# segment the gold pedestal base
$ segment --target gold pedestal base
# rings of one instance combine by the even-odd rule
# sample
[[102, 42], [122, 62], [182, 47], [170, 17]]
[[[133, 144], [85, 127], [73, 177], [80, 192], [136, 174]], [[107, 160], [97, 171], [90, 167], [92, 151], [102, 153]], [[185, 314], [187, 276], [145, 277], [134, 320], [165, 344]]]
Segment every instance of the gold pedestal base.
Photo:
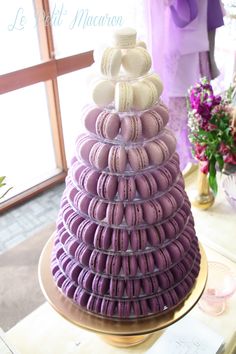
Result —
[[145, 334], [147, 335], [128, 336], [111, 336], [103, 335], [101, 336], [104, 341], [109, 344], [118, 347], [130, 347], [135, 346], [142, 343], [152, 336], [152, 334]]
[[214, 203], [215, 199], [213, 194], [212, 192], [208, 192], [210, 193], [206, 195], [203, 194], [197, 195], [193, 201], [191, 202], [193, 206], [197, 207], [199, 209], [205, 210], [210, 208]]
[[72, 323], [83, 328], [101, 335], [106, 342], [112, 345], [120, 347], [128, 347], [137, 345], [148, 339], [153, 333], [161, 330], [169, 326], [179, 320], [184, 316], [196, 305], [204, 290], [207, 278], [207, 259], [201, 244], [200, 246], [201, 258], [200, 271], [197, 279], [191, 293], [179, 304], [175, 308], [155, 316], [151, 316], [134, 320], [116, 320], [95, 315], [82, 309], [69, 299], [62, 294], [57, 287], [54, 281], [51, 273], [50, 262], [53, 244], [53, 237], [51, 237], [45, 246], [40, 256], [38, 273], [40, 285], [46, 299], [56, 311], [66, 319]]

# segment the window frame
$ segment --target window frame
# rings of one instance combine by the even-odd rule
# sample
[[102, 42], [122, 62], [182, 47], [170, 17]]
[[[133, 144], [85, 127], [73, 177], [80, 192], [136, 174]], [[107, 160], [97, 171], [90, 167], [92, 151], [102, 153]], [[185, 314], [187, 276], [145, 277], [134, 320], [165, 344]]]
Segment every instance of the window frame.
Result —
[[[40, 82], [44, 82], [46, 90], [52, 136], [55, 152], [56, 164], [60, 171], [59, 173], [52, 177], [1, 203], [0, 204], [0, 212], [4, 212], [13, 207], [30, 199], [59, 183], [64, 181], [67, 174], [67, 165], [63, 133], [59, 93], [57, 77], [63, 75], [85, 68], [93, 64], [93, 51], [86, 52], [58, 59], [55, 58], [55, 54], [52, 27], [50, 23], [44, 24], [43, 19], [38, 22], [38, 36], [42, 63], [15, 71], [0, 75], [0, 94], [6, 94], [9, 92], [33, 85]], [[50, 16], [50, 9], [49, 0], [34, 0], [34, 4], [36, 13], [43, 13], [47, 16]]]

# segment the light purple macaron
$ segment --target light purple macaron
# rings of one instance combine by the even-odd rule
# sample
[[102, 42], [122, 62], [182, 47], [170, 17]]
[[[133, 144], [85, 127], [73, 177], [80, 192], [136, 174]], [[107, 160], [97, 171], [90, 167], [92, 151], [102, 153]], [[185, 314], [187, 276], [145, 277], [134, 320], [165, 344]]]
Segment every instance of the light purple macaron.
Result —
[[93, 223], [91, 220], [87, 219], [85, 219], [79, 226], [76, 233], [76, 237], [80, 242], [82, 241], [87, 244], [92, 245], [93, 245], [94, 239], [94, 234], [96, 230], [97, 226], [97, 224]]
[[131, 141], [137, 141], [141, 139], [142, 135], [142, 126], [140, 118], [138, 115], [134, 115], [130, 116], [125, 116], [121, 121], [121, 135], [126, 142]]
[[89, 161], [91, 165], [98, 169], [105, 169], [108, 165], [108, 158], [110, 147], [108, 144], [106, 144], [99, 142], [94, 142], [89, 152]]
[[110, 172], [117, 173], [124, 173], [127, 163], [127, 154], [124, 146], [118, 145], [114, 145], [110, 148], [108, 158], [108, 167]]
[[109, 202], [106, 211], [106, 219], [108, 224], [111, 225], [115, 225], [117, 226], [121, 224], [123, 219], [124, 213], [124, 204], [121, 202]]
[[127, 250], [129, 245], [129, 238], [128, 231], [124, 229], [113, 229], [112, 233], [111, 242], [111, 246], [112, 250], [116, 252], [123, 251], [123, 252]]
[[100, 225], [98, 225], [96, 229], [96, 231], [94, 235], [94, 247], [100, 249], [107, 250], [110, 248], [112, 236], [112, 230], [111, 228]]
[[145, 229], [135, 229], [137, 230], [132, 230], [130, 236], [130, 244], [133, 251], [141, 250], [145, 250], [145, 249], [147, 245], [147, 233]]
[[135, 198], [136, 194], [136, 187], [134, 178], [130, 176], [131, 177], [123, 177], [119, 178], [118, 187], [118, 194], [121, 201], [122, 201], [126, 200], [131, 201]]
[[141, 197], [141, 198], [145, 199], [149, 198], [153, 196], [157, 193], [157, 184], [155, 179], [151, 173], [147, 172], [146, 173], [140, 174], [136, 176], [135, 181], [137, 189], [138, 192]]
[[102, 198], [109, 200], [113, 200], [117, 192], [118, 184], [118, 180], [117, 176], [108, 174], [106, 173], [102, 173], [99, 178], [96, 186], [95, 186], [97, 190], [97, 194]]
[[134, 204], [130, 204], [126, 205], [125, 212], [125, 219], [128, 226], [133, 226], [141, 224], [143, 221], [143, 212], [141, 203], [136, 203]]
[[94, 107], [89, 107], [84, 114], [83, 119], [85, 127], [87, 130], [93, 133], [96, 133], [96, 121], [98, 116], [102, 111], [102, 109], [101, 109], [96, 106]]
[[96, 197], [94, 197], [89, 204], [88, 211], [88, 215], [92, 218], [99, 221], [103, 220], [105, 217], [107, 209], [107, 203], [100, 199]]
[[157, 200], [152, 200], [145, 202], [142, 204], [143, 214], [144, 220], [149, 224], [153, 224], [158, 222], [162, 219], [163, 213], [161, 205]]
[[102, 111], [98, 116], [96, 120], [95, 128], [97, 135], [98, 135], [103, 138], [108, 139], [114, 139], [118, 134], [120, 127], [120, 120], [119, 115], [111, 112], [106, 111]]
[[145, 169], [149, 164], [149, 160], [147, 152], [144, 146], [138, 146], [136, 147], [132, 147], [128, 149], [128, 161], [133, 171], [139, 171]]

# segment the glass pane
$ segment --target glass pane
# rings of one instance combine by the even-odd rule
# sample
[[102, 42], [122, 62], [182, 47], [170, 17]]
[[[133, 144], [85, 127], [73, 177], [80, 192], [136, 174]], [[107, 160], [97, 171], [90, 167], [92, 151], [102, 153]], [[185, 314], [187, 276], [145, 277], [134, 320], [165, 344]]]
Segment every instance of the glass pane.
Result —
[[122, 0], [118, 1], [104, 0], [95, 1], [93, 0], [82, 0], [78, 1], [70, 0], [64, 1], [50, 0], [50, 5], [52, 20], [52, 24], [56, 56], [61, 57], [72, 55], [94, 49], [98, 43], [107, 43], [107, 38], [110, 36], [114, 29], [122, 26], [138, 28], [140, 39], [146, 40], [146, 34], [144, 16], [145, 18], [144, 4], [144, 0]]
[[69, 162], [74, 153], [75, 141], [76, 137], [83, 131], [83, 126], [81, 116], [81, 112], [83, 108], [86, 104], [90, 103], [88, 84], [89, 76], [91, 72], [91, 68], [86, 68], [70, 74], [65, 75], [58, 77], [58, 81], [60, 100], [61, 113], [62, 117], [63, 131], [65, 146], [67, 161]]
[[[43, 82], [23, 89], [14, 91], [0, 96], [0, 122], [1, 126], [0, 133], [0, 176], [4, 175], [7, 176], [7, 184], [14, 188], [6, 195], [5, 199], [17, 194], [39, 183], [56, 174], [57, 170], [49, 117], [45, 87]], [[2, 193], [2, 188], [0, 188], [0, 196]]]
[[23, 68], [34, 65], [40, 62], [40, 57], [38, 36], [37, 29], [37, 16], [35, 16], [33, 1], [29, 0], [22, 1], [16, 0], [12, 0], [10, 1], [4, 1], [1, 8], [0, 15], [0, 41], [1, 45], [0, 68], [0, 74], [2, 74]]

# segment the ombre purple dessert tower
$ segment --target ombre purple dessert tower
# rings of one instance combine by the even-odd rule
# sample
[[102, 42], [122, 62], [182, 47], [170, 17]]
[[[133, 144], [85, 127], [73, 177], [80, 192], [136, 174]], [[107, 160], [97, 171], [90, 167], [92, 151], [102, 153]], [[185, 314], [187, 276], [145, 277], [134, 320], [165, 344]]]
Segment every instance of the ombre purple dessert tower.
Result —
[[66, 180], [66, 187], [62, 197], [56, 231], [51, 264], [53, 277], [58, 288], [82, 309], [101, 316], [124, 319], [130, 319], [166, 313], [184, 300], [191, 291], [199, 272], [200, 260], [199, 248], [189, 201], [185, 191], [183, 178], [179, 166], [179, 158], [175, 151], [176, 143], [174, 136], [166, 127], [168, 120], [168, 109], [159, 99], [162, 89], [162, 84], [158, 76], [150, 71], [151, 60], [144, 43], [136, 41], [136, 32], [131, 29], [122, 29], [114, 34], [115, 44], [97, 55], [96, 64], [100, 71], [100, 79], [94, 83], [92, 94], [95, 105], [87, 107], [83, 114], [84, 125], [88, 131], [77, 138], [75, 152]]

